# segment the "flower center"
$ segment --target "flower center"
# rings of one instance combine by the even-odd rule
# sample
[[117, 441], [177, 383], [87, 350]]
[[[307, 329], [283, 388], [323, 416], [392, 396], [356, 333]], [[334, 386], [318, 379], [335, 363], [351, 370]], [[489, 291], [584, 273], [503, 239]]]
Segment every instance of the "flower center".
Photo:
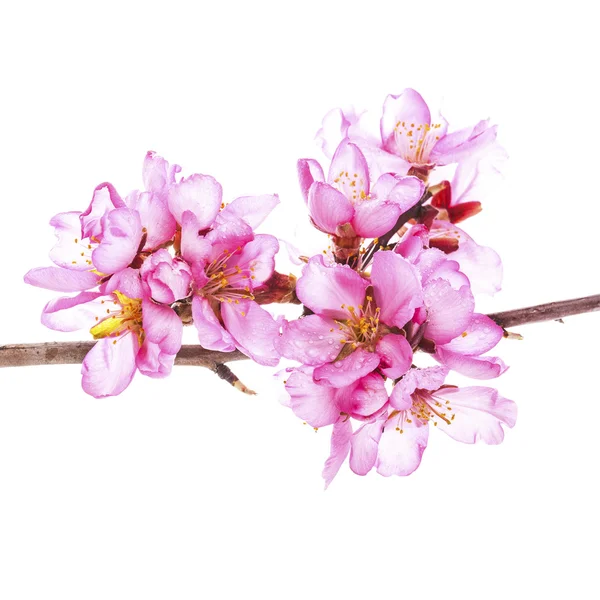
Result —
[[336, 321], [339, 325], [339, 329], [345, 333], [345, 339], [339, 341], [343, 344], [349, 344], [353, 350], [361, 347], [373, 352], [381, 333], [380, 328], [380, 308], [375, 306], [372, 295], [367, 295], [365, 299], [365, 304], [358, 305], [358, 310], [353, 306], [342, 305], [341, 308], [347, 310], [349, 314], [349, 319], [342, 321]]
[[334, 180], [335, 187], [349, 199], [354, 204], [369, 199], [370, 195], [366, 191], [366, 187], [364, 179], [357, 173], [352, 174], [347, 171], [341, 171]]
[[431, 150], [440, 138], [437, 131], [441, 126], [441, 124], [426, 124], [410, 123], [403, 121], [397, 121], [394, 131], [395, 140], [399, 150], [400, 156], [409, 162], [417, 164], [427, 164]]
[[[118, 291], [113, 292], [117, 299], [112, 303], [114, 308], [110, 307], [110, 303], [102, 299], [101, 304], [107, 304], [106, 312], [107, 316], [90, 329], [90, 333], [93, 335], [94, 339], [99, 339], [107, 337], [118, 337], [126, 333], [131, 332], [137, 335], [141, 347], [143, 343], [145, 334], [143, 329], [142, 310], [142, 303], [141, 299], [133, 299], [129, 298]], [[113, 343], [116, 343], [116, 338]]]
[[242, 299], [247, 299], [254, 300], [254, 296], [251, 291], [252, 282], [256, 276], [253, 275], [254, 267], [245, 268], [243, 269], [237, 264], [230, 265], [229, 263], [237, 263], [235, 254], [242, 251], [241, 246], [232, 252], [227, 249], [216, 259], [207, 266], [205, 272], [209, 280], [199, 292], [204, 297], [222, 302], [237, 303]]

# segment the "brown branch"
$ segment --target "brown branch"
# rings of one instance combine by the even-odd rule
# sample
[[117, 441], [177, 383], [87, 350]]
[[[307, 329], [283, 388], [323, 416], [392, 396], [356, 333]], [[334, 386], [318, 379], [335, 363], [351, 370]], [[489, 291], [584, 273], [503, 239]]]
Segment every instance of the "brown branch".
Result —
[[[95, 342], [50, 342], [48, 343], [20, 344], [0, 346], [0, 367], [34, 366], [38, 365], [79, 364]], [[562, 318], [578, 314], [600, 311], [600, 295], [550, 303], [487, 315], [503, 328], [544, 321], [558, 320]], [[207, 350], [198, 345], [183, 345], [175, 360], [175, 365], [201, 366], [217, 372], [218, 367], [221, 371], [220, 376], [237, 388], [235, 376], [218, 366], [230, 362], [247, 359], [243, 353], [236, 351], [226, 353]]]
[[487, 315], [499, 325], [504, 328], [544, 321], [557, 320], [573, 315], [592, 312], [600, 310], [600, 294], [581, 298], [555, 302], [502, 312]]

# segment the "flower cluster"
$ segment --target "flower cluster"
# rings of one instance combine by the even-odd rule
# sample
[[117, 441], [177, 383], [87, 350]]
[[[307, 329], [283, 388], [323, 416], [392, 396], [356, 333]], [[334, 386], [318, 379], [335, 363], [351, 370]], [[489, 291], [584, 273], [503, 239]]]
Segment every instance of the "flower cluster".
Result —
[[[507, 369], [502, 360], [489, 354], [506, 332], [475, 308], [475, 294], [499, 291], [502, 277], [501, 260], [493, 250], [479, 245], [457, 225], [481, 211], [482, 180], [505, 154], [496, 141], [496, 128], [487, 121], [451, 133], [443, 116], [433, 119], [426, 103], [416, 91], [409, 89], [385, 100], [378, 133], [363, 127], [364, 114], [336, 109], [327, 114], [316, 137], [330, 162], [327, 173], [315, 159], [298, 160], [299, 185], [313, 226], [328, 236], [330, 248], [317, 256], [301, 258], [305, 263], [299, 279], [274, 272], [278, 238], [254, 232], [279, 202], [277, 195], [240, 197], [225, 205], [220, 184], [210, 175], [179, 176], [180, 168], [149, 151], [143, 166], [144, 191], [135, 191], [122, 199], [110, 183], [99, 184], [86, 211], [61, 213], [50, 220], [58, 239], [49, 256], [56, 266], [33, 269], [24, 277], [27, 283], [72, 295], [51, 300], [43, 310], [42, 323], [61, 332], [87, 328], [97, 342], [82, 364], [83, 389], [96, 398], [119, 394], [128, 386], [137, 370], [153, 378], [169, 375], [181, 345], [183, 326], [194, 324], [202, 347], [223, 353], [238, 349], [260, 365], [275, 366], [282, 357], [298, 363], [283, 371], [289, 406], [297, 416], [316, 429], [332, 425], [331, 453], [322, 472], [327, 486], [348, 456], [351, 470], [362, 476], [374, 468], [380, 475], [409, 475], [419, 466], [431, 424], [460, 442], [499, 444], [516, 419], [516, 405], [487, 386], [457, 387], [445, 381], [451, 370], [480, 381], [495, 378]], [[303, 304], [303, 314], [292, 321], [274, 317], [262, 305], [275, 301], [290, 301]]]
[[177, 178], [180, 168], [149, 151], [143, 165], [144, 191], [134, 191], [123, 200], [111, 184], [105, 182], [95, 189], [90, 206], [83, 212], [60, 213], [51, 220], [58, 240], [49, 256], [57, 266], [32, 269], [24, 276], [27, 283], [59, 292], [79, 292], [74, 296], [60, 297], [49, 302], [42, 312], [42, 323], [52, 329], [66, 332], [88, 327], [97, 343], [82, 362], [83, 390], [97, 398], [119, 394], [128, 386], [137, 370], [150, 377], [163, 377], [169, 374], [182, 342], [184, 316], [191, 313], [201, 346], [209, 350], [231, 351], [237, 348], [262, 365], [276, 365], [280, 358], [273, 345], [279, 330], [279, 323], [255, 301], [254, 292], [266, 283], [274, 272], [274, 258], [280, 245], [275, 237], [253, 232], [280, 201], [276, 195], [237, 198], [227, 205], [222, 202], [222, 187], [212, 176], [199, 174]]

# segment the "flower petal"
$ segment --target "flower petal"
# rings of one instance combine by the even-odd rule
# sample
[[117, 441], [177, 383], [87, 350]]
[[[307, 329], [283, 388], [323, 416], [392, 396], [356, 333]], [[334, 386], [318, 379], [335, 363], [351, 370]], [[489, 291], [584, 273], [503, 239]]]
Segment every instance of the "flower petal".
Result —
[[446, 350], [447, 345], [437, 348], [434, 358], [451, 369], [465, 376], [475, 379], [483, 380], [496, 378], [505, 372], [508, 368], [500, 358], [489, 356], [471, 356], [453, 352]]
[[340, 387], [347, 386], [375, 370], [379, 364], [380, 358], [376, 353], [372, 353], [359, 348], [344, 359], [317, 367], [314, 371], [314, 376], [315, 382], [336, 387]]
[[420, 463], [428, 441], [428, 425], [420, 425], [417, 419], [412, 419], [410, 424], [401, 412], [385, 422], [384, 429], [380, 439], [376, 464], [378, 474], [388, 477], [392, 475], [405, 476], [409, 475], [417, 469]]
[[464, 286], [457, 290], [453, 289], [450, 283], [443, 279], [436, 279], [427, 284], [424, 291], [424, 301], [427, 312], [427, 326], [424, 334], [426, 338], [433, 341], [437, 344], [446, 344], [467, 329], [473, 317], [474, 303], [473, 296], [468, 286]]
[[339, 265], [325, 266], [322, 256], [314, 256], [304, 268], [302, 274], [297, 283], [296, 290], [299, 300], [314, 312], [323, 316], [340, 319], [348, 319], [348, 311], [342, 305], [356, 307], [363, 303], [368, 282], [355, 271], [345, 265]]
[[185, 298], [190, 295], [190, 288], [192, 280], [192, 274], [191, 269], [187, 263], [179, 258], [175, 258], [165, 249], [160, 249], [147, 258], [140, 269], [142, 280], [148, 285], [152, 297], [155, 301], [169, 305], [177, 300]]
[[138, 337], [132, 333], [127, 333], [116, 339], [104, 338], [98, 341], [85, 357], [82, 366], [82, 386], [85, 392], [97, 398], [118, 395], [127, 388], [136, 371], [136, 359], [139, 349]]
[[92, 252], [92, 261], [96, 269], [101, 272], [107, 274], [115, 273], [129, 266], [137, 254], [142, 236], [142, 227], [139, 212], [126, 208], [119, 208], [106, 213], [102, 221], [102, 240], [98, 247]]
[[313, 427], [321, 427], [335, 423], [339, 418], [339, 410], [335, 402], [335, 390], [327, 386], [317, 385], [313, 380], [311, 371], [295, 370], [287, 379], [285, 386], [290, 396], [290, 404], [294, 414]]
[[89, 251], [88, 244], [82, 244], [81, 239], [81, 231], [80, 212], [64, 212], [56, 215], [51, 219], [50, 224], [54, 228], [54, 232], [57, 238], [57, 242], [51, 250], [50, 255], [51, 260], [57, 265], [64, 268], [74, 270], [89, 270], [91, 265], [81, 258], [82, 245], [88, 258], [89, 258]]
[[381, 338], [377, 344], [377, 353], [381, 359], [381, 363], [380, 368], [382, 373], [391, 379], [395, 379], [405, 374], [411, 367], [413, 356], [411, 345], [404, 336], [395, 334], [388, 334]]
[[282, 356], [289, 359], [296, 360], [307, 365], [320, 365], [335, 360], [342, 347], [340, 341], [345, 336], [339, 329], [337, 323], [332, 319], [323, 318], [317, 315], [311, 315], [289, 322], [283, 322], [283, 333], [281, 337], [276, 338], [275, 346]]
[[203, 236], [199, 235], [200, 229], [200, 223], [197, 217], [190, 211], [184, 211], [182, 218], [181, 251], [183, 258], [190, 263], [202, 263], [208, 260], [211, 254], [212, 248], [211, 242]]
[[101, 238], [103, 231], [102, 219], [106, 213], [118, 208], [126, 208], [125, 203], [120, 197], [113, 185], [109, 183], [103, 183], [95, 188], [92, 200], [86, 211], [80, 215], [81, 229], [81, 238]]
[[368, 197], [370, 190], [370, 180], [369, 171], [366, 159], [357, 145], [352, 143], [347, 140], [343, 140], [339, 145], [332, 159], [329, 170], [327, 182], [341, 192], [350, 200], [358, 200]]
[[497, 126], [490, 126], [488, 120], [483, 120], [473, 127], [469, 127], [446, 135], [436, 144], [431, 153], [431, 157], [432, 161], [439, 165], [446, 165], [458, 162], [465, 158], [469, 158], [490, 146], [495, 142], [497, 135]]
[[413, 89], [408, 88], [398, 95], [388, 95], [384, 103], [382, 116], [380, 125], [383, 147], [390, 152], [396, 154], [403, 155], [404, 151], [404, 146], [399, 147], [395, 133], [395, 129], [398, 122], [413, 123], [417, 125], [431, 125], [431, 115], [428, 107], [421, 95]]
[[112, 276], [102, 288], [105, 293], [111, 293], [117, 291], [132, 299], [141, 299], [144, 295], [144, 291], [141, 280], [139, 269], [127, 268]]
[[423, 304], [423, 294], [419, 277], [414, 267], [400, 255], [389, 251], [379, 251], [374, 255], [371, 277], [376, 301], [381, 310], [380, 317], [384, 323], [402, 328], [412, 317], [416, 308]]
[[175, 175], [181, 171], [181, 167], [175, 164], [171, 165], [162, 157], [152, 151], [148, 151], [144, 160], [142, 174], [144, 185], [147, 191], [156, 193], [160, 195], [163, 192], [170, 186], [175, 184]]
[[169, 187], [168, 196], [168, 208], [179, 224], [182, 224], [183, 213], [188, 210], [194, 213], [198, 220], [200, 230], [211, 226], [220, 210], [222, 199], [222, 187], [212, 176], [199, 174], [195, 174]]
[[200, 343], [205, 349], [226, 352], [230, 352], [235, 350], [235, 343], [229, 332], [221, 325], [207, 299], [194, 294], [192, 301], [192, 315], [194, 324], [198, 332], [198, 336]]
[[87, 290], [93, 288], [98, 285], [100, 278], [98, 275], [89, 271], [75, 271], [58, 267], [40, 267], [29, 270], [24, 277], [25, 283], [38, 287], [61, 292], [74, 292]]
[[104, 295], [98, 292], [83, 292], [73, 297], [62, 297], [56, 298], [47, 303], [43, 310], [41, 320], [42, 324], [51, 329], [59, 331], [67, 332], [79, 330], [83, 328], [89, 328], [95, 324], [95, 318], [104, 313], [105, 309], [99, 302], [93, 302]]
[[352, 220], [352, 226], [357, 235], [364, 238], [372, 238], [380, 236], [386, 233], [392, 229], [397, 221], [401, 213], [400, 208], [393, 203], [377, 198], [375, 198], [359, 202], [355, 206], [355, 214]]
[[462, 334], [443, 346], [443, 350], [466, 355], [480, 355], [490, 350], [497, 345], [499, 341], [503, 338], [503, 329], [487, 316], [482, 314], [475, 313], [466, 329]]
[[255, 301], [241, 300], [239, 304], [231, 303], [221, 303], [222, 316], [225, 326], [234, 339], [238, 348], [259, 364], [269, 366], [275, 366], [279, 361], [280, 356], [274, 346], [274, 341], [279, 335], [280, 326], [266, 310], [259, 306]]
[[[378, 374], [374, 373], [370, 373], [347, 386], [339, 388], [336, 394], [336, 402], [340, 411], [355, 418], [370, 417], [376, 414], [388, 402], [388, 396], [385, 387], [384, 379]], [[316, 382], [318, 378], [313, 374]]]
[[167, 205], [166, 198], [153, 193], [143, 192], [132, 192], [126, 199], [127, 206], [139, 213], [142, 226], [146, 231], [146, 239], [143, 250], [152, 250], [172, 239], [176, 233], [177, 224], [170, 212]]
[[442, 386], [449, 371], [447, 367], [437, 366], [439, 367], [417, 368], [410, 369], [394, 387], [390, 396], [390, 404], [394, 409], [402, 411], [409, 410], [413, 405], [412, 395], [416, 389], [421, 389], [434, 391], [438, 389]]
[[267, 217], [279, 203], [279, 196], [276, 194], [271, 195], [270, 194], [257, 196], [248, 196], [240, 197], [234, 200], [224, 208], [222, 212], [228, 214], [232, 214], [239, 218], [243, 219], [252, 229], [256, 229]]
[[300, 186], [305, 202], [308, 202], [308, 193], [311, 186], [315, 181], [324, 181], [325, 178], [323, 170], [320, 164], [315, 159], [299, 159], [297, 163], [297, 169]]
[[354, 214], [354, 208], [352, 204], [344, 194], [327, 184], [320, 182], [314, 182], [309, 191], [308, 200], [308, 206], [310, 215], [316, 227], [322, 231], [328, 233], [335, 233], [338, 226], [350, 222]]
[[517, 408], [514, 402], [503, 397], [493, 388], [475, 386], [463, 388], [444, 388], [435, 392], [434, 396], [444, 402], [449, 401], [455, 416], [450, 425], [440, 419], [437, 426], [455, 440], [465, 443], [474, 443], [479, 440], [487, 444], [498, 444], [503, 441], [504, 435], [502, 424], [512, 428], [516, 422]]
[[349, 465], [352, 471], [356, 474], [361, 476], [365, 475], [372, 469], [375, 464], [377, 457], [379, 441], [383, 432], [383, 421], [379, 419], [373, 422], [369, 422], [364, 424], [352, 435]]
[[325, 490], [329, 485], [337, 474], [341, 466], [345, 460], [350, 450], [350, 440], [352, 436], [352, 426], [349, 419], [345, 420], [340, 419], [334, 423], [331, 438], [331, 444], [330, 455], [326, 461], [323, 469], [322, 476], [325, 481]]
[[228, 268], [235, 268], [237, 265], [242, 271], [246, 272], [251, 279], [251, 284], [254, 289], [269, 279], [273, 273], [275, 265], [275, 256], [279, 249], [279, 243], [277, 239], [271, 235], [261, 234], [257, 234], [252, 241], [245, 244], [240, 252], [235, 252], [227, 262]]

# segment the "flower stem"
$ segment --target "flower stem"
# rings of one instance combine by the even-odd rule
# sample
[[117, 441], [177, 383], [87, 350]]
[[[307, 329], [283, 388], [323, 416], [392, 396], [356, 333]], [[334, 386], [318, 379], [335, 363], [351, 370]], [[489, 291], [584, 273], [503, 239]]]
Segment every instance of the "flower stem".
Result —
[[[0, 346], [0, 367], [10, 367], [67, 364], [79, 364], [95, 342], [46, 342], [48, 343], [18, 344]], [[545, 321], [558, 320], [572, 315], [600, 311], [600, 294], [586, 297], [544, 304], [487, 315], [503, 328]], [[198, 345], [183, 345], [175, 360], [175, 365], [200, 366], [205, 367], [216, 372], [218, 365], [246, 359], [245, 355], [239, 351], [225, 353], [207, 350]]]

